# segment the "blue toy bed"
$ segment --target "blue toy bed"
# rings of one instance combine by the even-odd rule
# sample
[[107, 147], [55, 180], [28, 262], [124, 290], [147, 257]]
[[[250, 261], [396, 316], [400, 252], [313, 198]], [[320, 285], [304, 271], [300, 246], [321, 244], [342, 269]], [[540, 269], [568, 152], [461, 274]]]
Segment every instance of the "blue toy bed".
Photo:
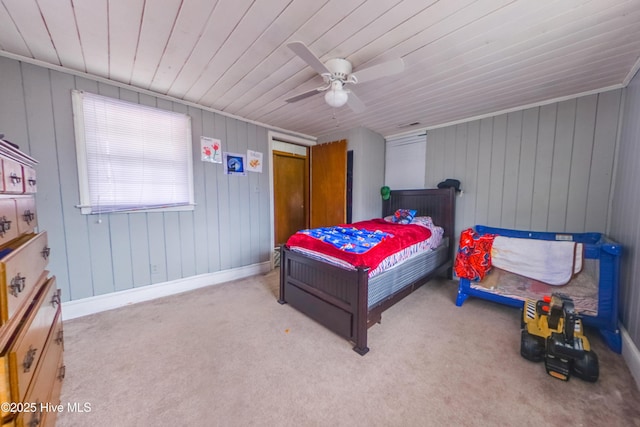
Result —
[[480, 281], [460, 278], [456, 305], [460, 307], [470, 295], [522, 309], [525, 298], [538, 299], [557, 291], [572, 297], [577, 310], [582, 314], [584, 324], [597, 328], [606, 343], [614, 351], [620, 354], [622, 345], [618, 322], [618, 287], [621, 246], [599, 233], [567, 233], [537, 232], [505, 229], [476, 225], [475, 230], [478, 235], [492, 234], [509, 237], [546, 240], [571, 241], [584, 244], [584, 269], [564, 286], [550, 286], [535, 280], [494, 268]]

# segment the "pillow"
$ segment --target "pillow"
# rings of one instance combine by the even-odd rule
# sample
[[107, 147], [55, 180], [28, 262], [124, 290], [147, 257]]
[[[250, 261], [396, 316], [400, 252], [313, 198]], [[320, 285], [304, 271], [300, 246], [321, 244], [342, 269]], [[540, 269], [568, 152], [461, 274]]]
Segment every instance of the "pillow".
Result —
[[416, 216], [412, 219], [411, 224], [423, 225], [421, 226], [423, 226], [430, 229], [434, 228], [435, 226], [430, 216]]
[[417, 210], [403, 209], [399, 209], [394, 213], [393, 218], [393, 222], [403, 224], [410, 224], [417, 212]]
[[395, 214], [384, 217], [385, 221], [394, 223], [399, 224], [408, 224], [419, 225], [428, 229], [431, 231], [431, 236], [427, 239], [427, 243], [429, 248], [435, 248], [439, 246], [444, 236], [444, 229], [441, 227], [434, 224], [432, 218], [429, 216], [414, 216], [410, 222], [405, 222], [401, 223], [394, 220], [396, 219]]
[[428, 240], [428, 244], [430, 248], [434, 248], [439, 246], [443, 238], [444, 234], [444, 229], [441, 227], [434, 224], [431, 217], [427, 216], [417, 216], [412, 220], [411, 224], [416, 224], [428, 228], [431, 232], [431, 236]]

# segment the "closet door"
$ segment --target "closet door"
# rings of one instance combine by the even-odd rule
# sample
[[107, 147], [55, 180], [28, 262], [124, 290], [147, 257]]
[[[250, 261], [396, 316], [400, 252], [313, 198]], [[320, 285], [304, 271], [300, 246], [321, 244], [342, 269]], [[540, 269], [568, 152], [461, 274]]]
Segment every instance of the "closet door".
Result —
[[346, 222], [346, 196], [347, 162], [347, 140], [341, 140], [311, 147], [311, 180], [310, 184], [311, 204], [310, 227], [313, 228], [333, 225]]
[[275, 245], [279, 246], [285, 243], [290, 236], [299, 230], [307, 228], [308, 219], [307, 215], [308, 209], [308, 173], [309, 165], [306, 156], [283, 152], [273, 151], [274, 179], [274, 211]]

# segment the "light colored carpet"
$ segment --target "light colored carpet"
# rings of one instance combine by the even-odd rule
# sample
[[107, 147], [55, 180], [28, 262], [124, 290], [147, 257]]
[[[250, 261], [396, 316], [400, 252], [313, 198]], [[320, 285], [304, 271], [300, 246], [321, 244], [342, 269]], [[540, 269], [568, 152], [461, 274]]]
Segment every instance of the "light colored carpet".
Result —
[[594, 384], [574, 378], [565, 383], [547, 375], [542, 364], [531, 363], [520, 356], [520, 310], [470, 298], [461, 308], [454, 305], [457, 283], [443, 280], [430, 282], [384, 313], [380, 324], [369, 329], [369, 353], [363, 357], [352, 351], [352, 345], [287, 305], [277, 304], [278, 269], [266, 275], [227, 283], [65, 322], [65, 353], [66, 377], [62, 391], [62, 403], [90, 403], [91, 412], [61, 414], [57, 426], [400, 426], [640, 426], [640, 394], [621, 356], [608, 350], [594, 333], [587, 334], [600, 359], [600, 379]]

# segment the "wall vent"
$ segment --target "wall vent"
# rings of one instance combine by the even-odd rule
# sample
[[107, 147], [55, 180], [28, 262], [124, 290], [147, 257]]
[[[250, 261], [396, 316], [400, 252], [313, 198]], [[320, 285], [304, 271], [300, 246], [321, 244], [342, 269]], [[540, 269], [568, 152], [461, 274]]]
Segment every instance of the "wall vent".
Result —
[[418, 121], [414, 122], [406, 123], [396, 125], [397, 128], [404, 128], [414, 126], [420, 124], [420, 122]]

